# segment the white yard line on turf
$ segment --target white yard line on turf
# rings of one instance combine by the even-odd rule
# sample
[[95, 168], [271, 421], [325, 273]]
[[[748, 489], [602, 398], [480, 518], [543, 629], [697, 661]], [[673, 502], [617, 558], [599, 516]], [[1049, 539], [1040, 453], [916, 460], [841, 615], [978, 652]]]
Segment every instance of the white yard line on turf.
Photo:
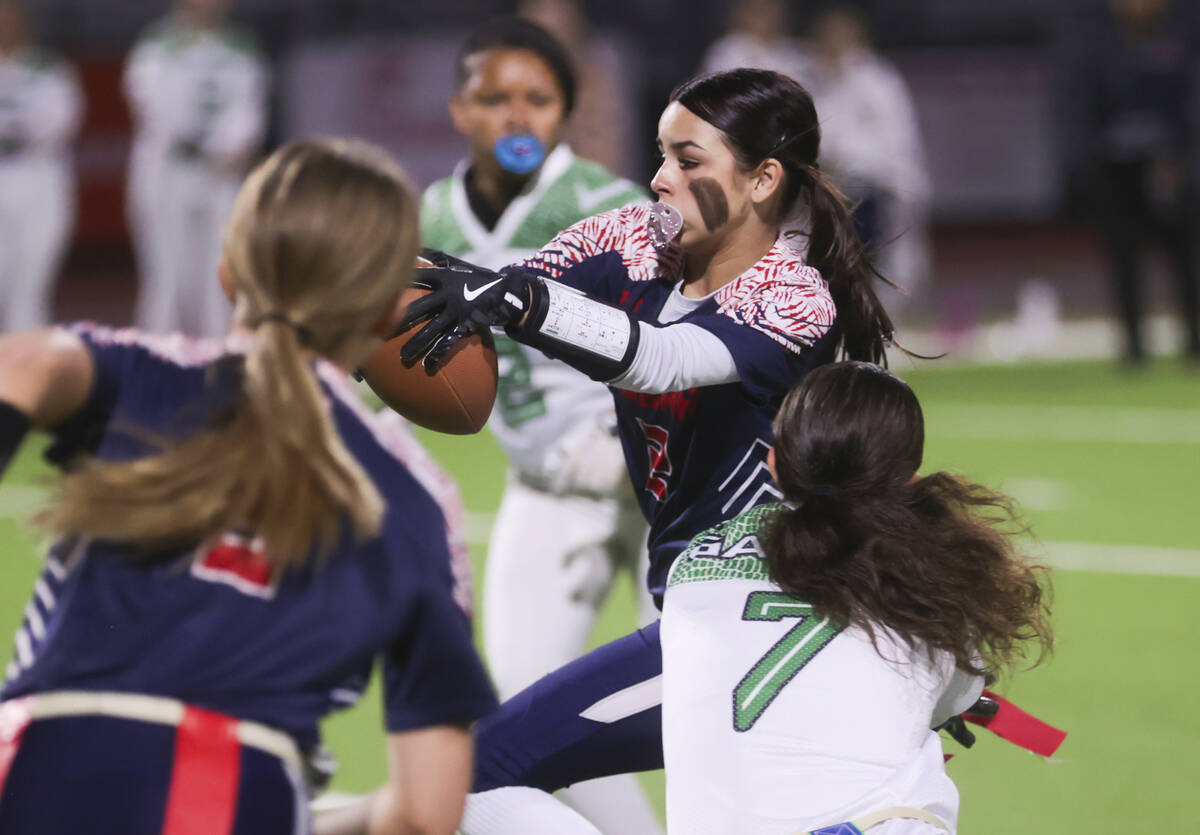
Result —
[[[1063, 570], [1191, 577], [1200, 577], [1200, 549], [1174, 548], [1077, 542], [1048, 541], [1030, 545], [1030, 553], [1055, 568]], [[0, 517], [26, 518], [40, 507], [47, 491], [36, 487], [0, 486]], [[467, 534], [470, 545], [486, 546], [495, 516], [492, 512], [467, 512]]]
[[[1060, 570], [1194, 577], [1200, 577], [1200, 549], [1158, 547], [1135, 545], [1116, 545], [1080, 542], [1045, 541], [1030, 543], [1027, 547], [1032, 556]], [[482, 512], [467, 512], [468, 539], [471, 545], [486, 546], [494, 514]]]
[[0, 518], [6, 517], [13, 518], [27, 518], [42, 508], [47, 492], [44, 488], [20, 485], [2, 485], [0, 489]]
[[1200, 577], [1200, 550], [1180, 548], [1168, 548], [1133, 545], [1126, 546], [1090, 543], [1049, 541], [1031, 548], [1033, 555], [1044, 557], [1051, 566], [1061, 570], [1189, 577]]
[[1060, 512], [1070, 510], [1078, 503], [1077, 489], [1070, 481], [1038, 477], [1009, 477], [1002, 480], [999, 490], [1015, 499], [1022, 511]]
[[1153, 409], [1147, 408], [964, 404], [939, 403], [930, 406], [928, 436], [961, 439], [1014, 440], [1048, 440], [1069, 442], [1200, 445], [1200, 409]]

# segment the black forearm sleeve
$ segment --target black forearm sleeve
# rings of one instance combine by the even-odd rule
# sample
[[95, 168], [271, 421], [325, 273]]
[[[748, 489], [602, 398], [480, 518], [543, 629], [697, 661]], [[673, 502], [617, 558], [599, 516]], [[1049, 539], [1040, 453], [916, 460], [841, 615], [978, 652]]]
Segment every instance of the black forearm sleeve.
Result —
[[11, 460], [15, 456], [31, 426], [31, 422], [28, 416], [15, 407], [8, 403], [0, 401], [0, 476], [2, 476]]
[[596, 300], [557, 282], [530, 277], [530, 309], [522, 324], [508, 328], [509, 335], [519, 342], [542, 351], [549, 356], [562, 361], [597, 381], [608, 382], [620, 376], [629, 369], [636, 355], [640, 333], [639, 325], [627, 312], [607, 303]]

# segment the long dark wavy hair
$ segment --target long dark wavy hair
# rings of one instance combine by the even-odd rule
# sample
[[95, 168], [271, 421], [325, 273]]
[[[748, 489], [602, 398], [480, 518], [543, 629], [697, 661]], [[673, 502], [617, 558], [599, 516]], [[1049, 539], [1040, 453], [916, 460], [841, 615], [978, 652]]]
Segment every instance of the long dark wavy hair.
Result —
[[811, 95], [794, 79], [772, 71], [741, 68], [700, 77], [675, 88], [670, 98], [722, 132], [742, 171], [751, 171], [767, 159], [777, 159], [786, 172], [780, 209], [782, 218], [791, 215], [802, 198], [809, 212], [808, 262], [827, 280], [837, 311], [837, 346], [848, 359], [886, 364], [885, 349], [892, 339], [893, 325], [872, 287], [875, 280], [884, 280], [875, 268], [869, 252], [857, 232], [848, 200], [817, 164], [821, 131]]
[[1052, 647], [1047, 570], [1016, 552], [1012, 534], [1026, 529], [1017, 522], [1010, 499], [944, 471], [918, 478], [924, 443], [923, 415], [917, 397], [903, 381], [875, 365], [847, 361], [816, 368], [786, 396], [774, 423], [775, 473], [789, 507], [773, 517], [761, 538], [770, 575], [785, 591], [812, 604], [814, 609], [842, 624], [861, 626], [877, 638], [876, 626], [888, 627], [910, 645], [949, 652], [961, 669], [978, 673], [994, 673], [1026, 657], [1031, 643], [1041, 646], [1034, 664]]

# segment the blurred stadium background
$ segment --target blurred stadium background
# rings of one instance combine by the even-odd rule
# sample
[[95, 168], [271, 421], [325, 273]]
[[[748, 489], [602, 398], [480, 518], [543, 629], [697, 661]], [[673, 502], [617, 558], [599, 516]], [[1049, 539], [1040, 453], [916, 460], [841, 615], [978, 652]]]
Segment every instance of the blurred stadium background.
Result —
[[[927, 468], [952, 468], [1015, 495], [1032, 527], [1031, 549], [1056, 566], [1057, 652], [1044, 665], [1011, 681], [1009, 695], [1072, 734], [1052, 762], [1043, 762], [987, 736], [949, 765], [963, 795], [962, 832], [983, 834], [1195, 831], [1192, 785], [1200, 771], [1200, 714], [1192, 691], [1200, 605], [1200, 368], [1174, 358], [1180, 337], [1168, 310], [1171, 295], [1158, 261], [1149, 270], [1152, 353], [1168, 354], [1137, 370], [1118, 365], [1119, 330], [1109, 316], [1109, 280], [1100, 242], [1087, 222], [1087, 189], [1076, 164], [1082, 153], [1067, 70], [1106, 11], [1106, 0], [871, 0], [861, 3], [878, 48], [896, 65], [912, 91], [933, 182], [930, 278], [906, 313], [900, 341], [922, 353], [950, 352], [944, 360], [894, 362], [923, 398], [928, 422]], [[390, 147], [422, 186], [449, 171], [465, 150], [446, 113], [454, 51], [470, 24], [513, 4], [475, 0], [240, 0], [232, 11], [263, 41], [275, 73], [268, 145], [310, 133], [362, 135]], [[121, 203], [131, 127], [119, 86], [125, 52], [144, 26], [167, 10], [161, 0], [28, 0], [38, 39], [65, 52], [78, 65], [88, 101], [85, 126], [75, 149], [81, 199], [76, 233], [55, 295], [56, 318], [130, 323], [137, 283]], [[594, 32], [619, 56], [621, 94], [633, 105], [617, 169], [644, 184], [653, 170], [653, 125], [670, 88], [697, 69], [705, 49], [726, 27], [728, 0], [599, 0], [583, 3]], [[18, 625], [40, 558], [37, 536], [25, 521], [42, 496], [45, 475], [33, 442], [0, 488], [0, 635]], [[469, 438], [422, 436], [460, 483], [471, 517], [476, 569], [503, 484], [504, 460], [487, 433]], [[346, 792], [367, 789], [384, 773], [377, 702], [369, 696], [362, 706], [329, 722], [329, 736], [343, 765], [335, 785]], [[633, 619], [631, 598], [622, 588], [597, 629], [596, 641], [624, 633]], [[1176, 0], [1170, 12], [1181, 31], [1200, 32], [1200, 2]], [[822, 4], [795, 2], [791, 23], [799, 32]], [[0, 645], [0, 669], [10, 649]]]

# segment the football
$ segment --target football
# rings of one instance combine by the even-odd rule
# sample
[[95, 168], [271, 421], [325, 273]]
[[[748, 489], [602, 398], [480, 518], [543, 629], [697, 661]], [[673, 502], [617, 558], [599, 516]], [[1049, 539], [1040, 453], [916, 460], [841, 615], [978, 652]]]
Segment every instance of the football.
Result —
[[[419, 426], [448, 434], [472, 434], [484, 428], [493, 406], [497, 389], [497, 357], [491, 333], [486, 331], [459, 341], [435, 371], [429, 373], [420, 362], [409, 368], [401, 360], [401, 351], [405, 343], [421, 329], [420, 324], [386, 341], [360, 369], [364, 379], [375, 393], [392, 409]], [[429, 291], [413, 287], [405, 291], [400, 301], [405, 307]]]

